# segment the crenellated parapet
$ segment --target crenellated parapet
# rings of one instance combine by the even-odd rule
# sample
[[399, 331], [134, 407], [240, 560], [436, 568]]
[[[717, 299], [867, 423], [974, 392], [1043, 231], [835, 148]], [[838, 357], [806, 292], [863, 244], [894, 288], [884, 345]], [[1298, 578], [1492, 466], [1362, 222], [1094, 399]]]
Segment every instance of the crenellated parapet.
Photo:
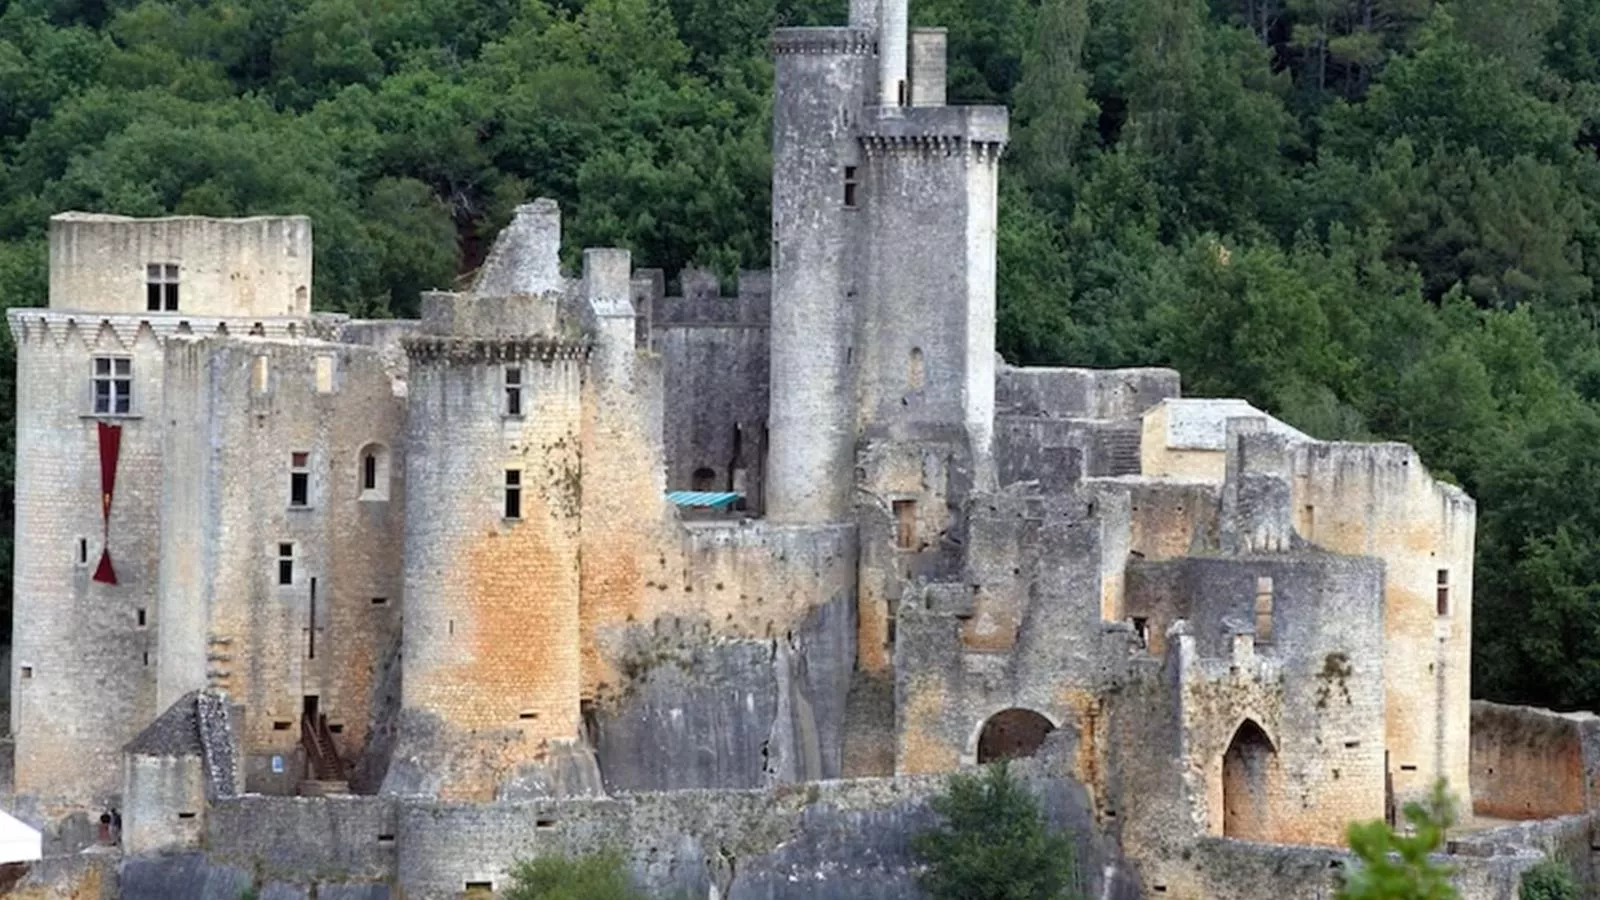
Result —
[[538, 336], [515, 338], [495, 338], [420, 336], [403, 339], [403, 345], [412, 362], [451, 365], [476, 365], [515, 362], [552, 362], [587, 359], [592, 350], [592, 343], [586, 339], [569, 339]]
[[780, 29], [775, 32], [772, 43], [773, 53], [778, 56], [793, 55], [843, 55], [870, 56], [876, 54], [878, 47], [873, 33], [862, 29], [832, 27], [828, 28], [790, 28]]
[[1006, 142], [998, 140], [974, 140], [962, 135], [948, 134], [908, 134], [886, 135], [866, 134], [859, 139], [865, 157], [901, 156], [939, 158], [963, 157], [970, 163], [984, 165], [996, 165], [1005, 152]]

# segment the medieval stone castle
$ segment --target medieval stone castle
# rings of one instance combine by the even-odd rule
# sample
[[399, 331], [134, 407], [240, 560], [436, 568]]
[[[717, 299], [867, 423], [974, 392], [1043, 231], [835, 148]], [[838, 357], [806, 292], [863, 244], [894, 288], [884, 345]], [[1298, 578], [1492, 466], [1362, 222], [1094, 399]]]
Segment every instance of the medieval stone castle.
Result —
[[[51, 221], [49, 307], [10, 310], [18, 360], [12, 806], [66, 842], [76, 820], [119, 811], [123, 896], [195, 896], [264, 878], [291, 896], [452, 897], [501, 885], [514, 859], [619, 842], [642, 880], [705, 897], [909, 897], [904, 834], [945, 772], [999, 758], [1033, 757], [1052, 816], [1082, 832], [1090, 897], [1324, 897], [1349, 821], [1384, 818], [1440, 780], [1504, 818], [1588, 811], [1587, 721], [1554, 717], [1501, 730], [1567, 736], [1475, 745], [1469, 683], [1475, 505], [1402, 446], [1318, 442], [1240, 401], [1183, 399], [1171, 370], [1011, 369], [995, 357], [997, 177], [1009, 130], [1005, 109], [945, 105], [945, 32], [908, 28], [906, 0], [853, 0], [849, 26], [776, 33], [772, 273], [745, 273], [733, 297], [703, 272], [668, 280], [615, 249], [584, 250], [580, 275], [562, 273], [560, 211], [547, 200], [521, 207], [466, 291], [425, 295], [420, 321], [361, 321], [313, 312], [313, 224], [303, 217], [141, 220], [66, 212]], [[1496, 897], [1529, 856], [1495, 850], [1462, 871], [1468, 897]], [[1561, 739], [1577, 749], [1580, 786], [1540, 799], [1553, 770], [1530, 762]], [[145, 861], [198, 855], [202, 871], [175, 893]]]

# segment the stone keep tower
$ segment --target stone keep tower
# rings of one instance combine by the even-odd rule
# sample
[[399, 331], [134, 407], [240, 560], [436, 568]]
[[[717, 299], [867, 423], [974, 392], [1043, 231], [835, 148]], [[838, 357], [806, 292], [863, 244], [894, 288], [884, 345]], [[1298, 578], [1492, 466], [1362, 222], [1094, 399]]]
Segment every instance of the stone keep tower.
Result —
[[421, 334], [406, 343], [410, 359], [402, 708], [399, 742], [384, 789], [466, 799], [513, 795], [516, 777], [572, 749], [580, 727], [579, 520], [581, 385], [589, 345], [565, 327], [559, 311], [567, 288], [557, 267], [561, 220], [553, 202], [524, 205], [493, 251], [472, 293], [426, 295]]
[[225, 220], [180, 217], [141, 220], [66, 212], [51, 219], [49, 308], [10, 310], [18, 363], [14, 647], [11, 724], [16, 740], [16, 791], [44, 802], [81, 805], [110, 803], [120, 787], [120, 748], [161, 712], [157, 688], [164, 612], [160, 587], [164, 420], [164, 360], [170, 336], [258, 331], [281, 337], [309, 317], [312, 258], [310, 221], [302, 217]]
[[853, 0], [848, 28], [780, 29], [775, 38], [773, 286], [768, 516], [795, 525], [850, 520], [858, 450], [862, 438], [959, 442], [978, 483], [986, 483], [994, 404], [994, 258], [998, 160], [1008, 136], [1008, 118], [1004, 108], [944, 106], [945, 34], [937, 30], [907, 31], [907, 0]]

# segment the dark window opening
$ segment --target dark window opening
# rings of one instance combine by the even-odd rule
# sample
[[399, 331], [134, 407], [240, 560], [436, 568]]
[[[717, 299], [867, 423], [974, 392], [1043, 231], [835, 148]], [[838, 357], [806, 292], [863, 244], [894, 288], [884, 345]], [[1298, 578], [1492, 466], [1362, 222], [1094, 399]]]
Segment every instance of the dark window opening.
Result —
[[1139, 648], [1148, 648], [1149, 634], [1149, 623], [1148, 618], [1140, 617], [1135, 617], [1133, 620], [1133, 625]]
[[132, 382], [130, 358], [101, 356], [93, 358], [93, 413], [101, 415], [131, 415], [131, 400]]
[[511, 520], [520, 520], [522, 512], [521, 502], [522, 488], [522, 471], [518, 469], [506, 469], [504, 476], [505, 480], [504, 497], [504, 518]]
[[314, 576], [309, 582], [309, 597], [307, 630], [308, 644], [308, 659], [314, 660], [316, 656], [317, 612], [317, 580]]
[[1404, 772], [1414, 772], [1418, 771], [1418, 766], [1415, 764], [1402, 764], [1400, 768]]
[[138, 627], [144, 627], [146, 624], [146, 610], [142, 608], [137, 610], [136, 618]]
[[394, 834], [379, 834], [376, 840], [380, 843], [394, 843], [395, 839], [396, 839]]
[[389, 601], [387, 597], [373, 597], [371, 600], [371, 605], [376, 606], [387, 606]]
[[179, 309], [179, 267], [175, 264], [148, 264], [147, 269], [147, 310], [174, 312]]
[[314, 719], [317, 717], [319, 710], [319, 695], [303, 695], [302, 707], [304, 716]]
[[329, 729], [330, 733], [337, 734], [342, 734], [345, 726], [341, 723], [336, 724], [330, 724]]
[[896, 539], [897, 547], [901, 549], [912, 549], [916, 546], [917, 536], [916, 505], [915, 500], [895, 500], [892, 505], [896, 526]]
[[703, 467], [695, 470], [691, 480], [692, 490], [699, 492], [708, 492], [715, 489], [716, 474], [714, 469]]
[[363, 457], [363, 475], [362, 488], [366, 491], [374, 491], [377, 487], [377, 456], [370, 452]]
[[177, 814], [180, 820], [190, 820], [196, 818], [196, 813], [192, 812], [181, 812]]
[[1449, 615], [1450, 610], [1449, 585], [1449, 570], [1440, 568], [1437, 572], [1436, 603], [1436, 614], [1441, 617]]
[[535, 711], [524, 711], [519, 713], [519, 720], [534, 720], [538, 718], [538, 713]]
[[291, 456], [291, 488], [290, 507], [306, 507], [309, 502], [309, 452], [293, 452]]
[[556, 820], [553, 818], [536, 818], [536, 828], [543, 829], [547, 829], [554, 828], [556, 824]]
[[493, 883], [489, 881], [469, 881], [465, 883], [465, 892], [468, 897], [474, 898], [491, 896], [493, 891]]
[[294, 547], [292, 543], [279, 543], [278, 548], [278, 585], [292, 585], [294, 580]]
[[858, 203], [858, 193], [859, 183], [857, 178], [858, 168], [854, 166], [846, 166], [844, 172], [844, 207], [849, 208], [856, 208]]
[[274, 721], [272, 726], [274, 731], [286, 731], [290, 729], [291, 723], [287, 721]]
[[21, 666], [21, 677], [25, 679], [31, 679], [33, 676], [33, 667], [28, 665]]
[[898, 98], [898, 105], [903, 107], [908, 105], [908, 96], [907, 83], [903, 80], [898, 82], [897, 90]]
[[149, 664], [149, 652], [145, 651], [142, 656], [142, 661], [143, 665], [147, 667]]
[[86, 565], [88, 561], [88, 546], [86, 538], [79, 538], [77, 544], [77, 565]]
[[507, 416], [518, 417], [523, 414], [522, 397], [523, 386], [522, 377], [522, 370], [518, 368], [507, 368], [505, 372], [505, 395], [506, 401], [505, 412]]

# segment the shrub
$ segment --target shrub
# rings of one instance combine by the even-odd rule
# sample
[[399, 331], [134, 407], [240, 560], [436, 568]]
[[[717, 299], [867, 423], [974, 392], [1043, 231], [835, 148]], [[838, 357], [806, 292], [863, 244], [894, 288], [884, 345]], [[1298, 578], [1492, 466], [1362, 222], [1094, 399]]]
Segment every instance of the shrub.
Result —
[[945, 793], [931, 801], [932, 808], [945, 820], [940, 826], [913, 837], [913, 850], [926, 867], [920, 882], [934, 900], [1080, 900], [1072, 837], [1049, 828], [1032, 794], [1012, 774], [1003, 761], [978, 775], [958, 774], [951, 776]]
[[1520, 897], [1524, 900], [1579, 900], [1580, 891], [1568, 867], [1553, 859], [1546, 859], [1522, 874], [1521, 880]]
[[632, 886], [621, 855], [608, 851], [574, 857], [552, 856], [516, 863], [511, 874], [511, 886], [502, 895], [505, 900], [646, 900], [645, 895]]

